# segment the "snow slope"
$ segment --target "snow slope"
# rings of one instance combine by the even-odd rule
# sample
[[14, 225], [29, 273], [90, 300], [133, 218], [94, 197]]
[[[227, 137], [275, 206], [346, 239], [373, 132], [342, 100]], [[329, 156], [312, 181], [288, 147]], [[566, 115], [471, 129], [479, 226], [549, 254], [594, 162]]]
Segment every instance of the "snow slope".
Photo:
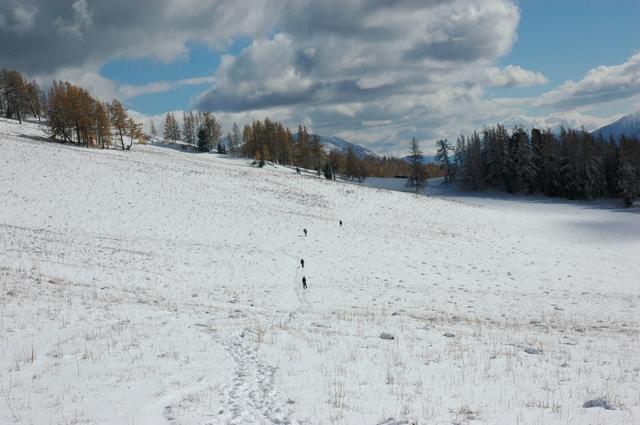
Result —
[[[381, 158], [379, 155], [367, 148], [347, 141], [337, 136], [323, 136], [317, 135], [320, 139], [320, 142], [327, 154], [334, 151], [344, 154], [346, 154], [350, 146], [357, 158], [362, 159], [366, 157]], [[294, 140], [297, 140], [298, 134], [294, 132], [293, 136]], [[309, 136], [312, 137], [316, 135], [310, 134]]]
[[624, 116], [618, 120], [593, 132], [594, 136], [600, 134], [606, 139], [609, 139], [612, 135], [616, 140], [623, 134], [628, 137], [640, 138], [640, 110], [638, 112]]
[[355, 154], [358, 158], [372, 157], [376, 158], [380, 158], [380, 156], [369, 149], [362, 146], [347, 141], [339, 137], [335, 136], [319, 136], [321, 143], [325, 149], [326, 152], [329, 153], [333, 151], [337, 151], [341, 153], [346, 154], [350, 146]]
[[[328, 424], [379, 424], [391, 418], [425, 424], [640, 424], [640, 257], [640, 217], [637, 212], [615, 211], [593, 204], [491, 199], [423, 197], [302, 176], [283, 168], [251, 168], [243, 161], [150, 146], [136, 146], [129, 152], [95, 150], [41, 141], [42, 131], [32, 124], [23, 127], [1, 120], [0, 131], [0, 423], [5, 424]], [[587, 400], [606, 397], [616, 410], [581, 407]], [[301, 291], [301, 276], [308, 278], [309, 290]], [[378, 338], [383, 331], [394, 335], [394, 340]]]

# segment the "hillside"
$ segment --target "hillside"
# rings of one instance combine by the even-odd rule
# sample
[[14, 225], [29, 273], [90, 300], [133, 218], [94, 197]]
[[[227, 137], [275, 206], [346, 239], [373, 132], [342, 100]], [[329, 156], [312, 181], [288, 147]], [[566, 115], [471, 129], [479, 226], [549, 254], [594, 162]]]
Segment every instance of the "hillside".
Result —
[[334, 151], [346, 154], [350, 146], [354, 153], [358, 158], [362, 159], [368, 157], [380, 158], [380, 156], [369, 149], [362, 146], [347, 141], [343, 139], [336, 136], [319, 136], [321, 143], [325, 149], [327, 153]]
[[[380, 158], [380, 156], [367, 148], [347, 141], [337, 136], [323, 136], [317, 135], [320, 139], [320, 141], [326, 153], [334, 151], [344, 154], [346, 154], [350, 146], [356, 156], [361, 159], [368, 157]], [[293, 133], [294, 140], [297, 140], [297, 133]], [[310, 137], [317, 136], [310, 133]]]
[[594, 131], [592, 134], [596, 135], [601, 134], [605, 139], [609, 139], [611, 136], [617, 139], [623, 134], [628, 137], [640, 138], [640, 111], [635, 113], [627, 115], [621, 118], [613, 123]]
[[[41, 128], [0, 120], [0, 421], [4, 424], [80, 423], [95, 424], [390, 424], [389, 418], [424, 424], [640, 424], [640, 285], [640, 222], [637, 211], [613, 211], [604, 205], [549, 201], [533, 197], [492, 199], [450, 194], [445, 197], [424, 197], [301, 176], [286, 168], [252, 168], [246, 161], [137, 144], [129, 152], [90, 149], [44, 141]], [[585, 401], [605, 397], [616, 410], [582, 407]], [[308, 278], [309, 290], [302, 291], [301, 276]]]

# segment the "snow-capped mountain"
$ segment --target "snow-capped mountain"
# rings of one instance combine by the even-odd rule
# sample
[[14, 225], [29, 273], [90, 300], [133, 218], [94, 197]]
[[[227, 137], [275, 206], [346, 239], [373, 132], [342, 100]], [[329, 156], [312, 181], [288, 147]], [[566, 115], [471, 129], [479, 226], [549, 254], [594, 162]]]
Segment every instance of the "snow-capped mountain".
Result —
[[[320, 141], [326, 153], [337, 151], [341, 153], [346, 154], [350, 145], [356, 157], [361, 159], [367, 157], [381, 158], [379, 155], [367, 148], [347, 141], [337, 136], [325, 136], [317, 135], [320, 137]], [[294, 140], [297, 140], [297, 132], [293, 136]], [[309, 133], [309, 137], [316, 136]]]
[[350, 145], [355, 155], [359, 158], [369, 157], [380, 158], [380, 156], [369, 149], [362, 146], [347, 141], [339, 137], [335, 136], [319, 136], [322, 145], [327, 153], [335, 151], [346, 153]]
[[613, 123], [594, 131], [593, 134], [596, 135], [601, 134], [606, 140], [612, 135], [616, 140], [623, 134], [628, 137], [640, 138], [640, 111], [624, 116]]

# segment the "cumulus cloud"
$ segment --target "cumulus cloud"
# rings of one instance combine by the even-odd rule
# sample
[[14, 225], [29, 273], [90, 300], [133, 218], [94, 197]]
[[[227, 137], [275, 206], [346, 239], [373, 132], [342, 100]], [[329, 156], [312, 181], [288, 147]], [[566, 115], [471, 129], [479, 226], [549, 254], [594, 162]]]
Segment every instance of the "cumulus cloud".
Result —
[[[112, 0], [108, 2], [93, 0], [6, 0], [0, 4], [0, 39], [11, 41], [0, 45], [0, 63], [45, 81], [55, 77], [85, 86], [105, 101], [114, 97], [130, 99], [143, 95], [170, 91], [186, 85], [207, 85], [207, 89], [193, 100], [193, 108], [212, 110], [228, 125], [268, 116], [294, 127], [301, 123], [323, 134], [336, 134], [387, 153], [402, 154], [412, 136], [427, 141], [450, 137], [514, 116], [545, 124], [573, 118], [567, 112], [530, 119], [522, 110], [533, 105], [562, 109], [638, 94], [638, 54], [623, 65], [593, 69], [579, 83], [568, 82], [536, 99], [485, 99], [485, 88], [499, 87], [507, 88], [548, 84], [547, 78], [539, 72], [512, 65], [497, 67], [496, 63], [508, 53], [516, 41], [520, 12], [514, 0], [157, 0]], [[116, 58], [153, 58], [168, 62], [186, 56], [193, 43], [205, 44], [223, 54], [219, 67], [206, 77], [172, 81], [158, 81], [140, 85], [122, 84], [100, 75], [100, 66]], [[233, 41], [248, 38], [249, 44], [243, 51], [224, 54]], [[590, 120], [588, 115], [574, 115], [575, 120]]]
[[556, 89], [546, 92], [538, 98], [537, 104], [541, 106], [547, 106], [562, 110], [595, 105], [603, 103], [625, 99], [640, 94], [640, 53], [631, 56], [624, 64], [609, 66], [602, 66], [589, 70], [579, 82], [567, 81]]
[[142, 58], [149, 57], [169, 61], [185, 55], [191, 42], [205, 43], [215, 48], [224, 48], [234, 37], [266, 35], [271, 31], [275, 22], [274, 16], [280, 7], [276, 1], [255, 2], [251, 0], [142, 0], [138, 1], [124, 0], [97, 1], [92, 0], [5, 0], [0, 3], [0, 39], [12, 41], [0, 44], [0, 64], [29, 73], [53, 73], [62, 68], [91, 66], [95, 69], [107, 61], [116, 57]]
[[68, 21], [59, 16], [55, 19], [54, 26], [58, 32], [71, 34], [78, 37], [82, 37], [84, 30], [93, 26], [93, 20], [86, 0], [76, 0], [71, 6], [73, 13], [72, 20]]
[[17, 0], [6, 0], [0, 7], [0, 32], [5, 32], [9, 34], [19, 35], [27, 32], [33, 29], [35, 23], [37, 12], [37, 8], [29, 4], [26, 4]]
[[548, 84], [548, 80], [544, 75], [539, 72], [524, 69], [519, 66], [509, 65], [501, 69], [493, 67], [487, 68], [487, 82], [494, 87], [521, 87]]

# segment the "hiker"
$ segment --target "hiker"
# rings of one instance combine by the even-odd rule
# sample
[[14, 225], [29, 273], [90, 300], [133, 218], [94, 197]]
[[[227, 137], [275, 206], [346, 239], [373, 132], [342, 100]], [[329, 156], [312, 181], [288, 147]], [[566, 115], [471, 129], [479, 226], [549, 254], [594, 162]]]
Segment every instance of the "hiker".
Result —
[[301, 174], [301, 172], [299, 168], [297, 166], [296, 168], [296, 172], [297, 174]]
[[307, 236], [307, 230], [305, 227], [303, 230], [305, 237]]
[[343, 223], [341, 219], [339, 222], [340, 227], [341, 226], [342, 228]]
[[301, 259], [300, 262], [303, 269], [304, 267], [304, 259]]
[[303, 289], [305, 289], [306, 291], [307, 287], [307, 282], [306, 277], [303, 276], [302, 281], [303, 285]]

